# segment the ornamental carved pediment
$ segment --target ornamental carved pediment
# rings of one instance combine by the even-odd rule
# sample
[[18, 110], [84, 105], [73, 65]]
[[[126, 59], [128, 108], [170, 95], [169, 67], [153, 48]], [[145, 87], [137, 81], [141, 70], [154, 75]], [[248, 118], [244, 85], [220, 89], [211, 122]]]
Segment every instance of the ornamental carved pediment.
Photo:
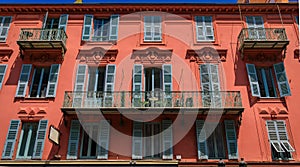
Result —
[[215, 49], [211, 47], [205, 47], [201, 49], [189, 49], [187, 50], [186, 59], [188, 59], [193, 62], [200, 63], [217, 63], [222, 61], [226, 61], [227, 53], [227, 49]]
[[149, 47], [145, 49], [134, 49], [131, 58], [134, 59], [135, 62], [137, 62], [145, 64], [161, 64], [172, 61], [171, 60], [172, 54], [173, 49], [162, 49], [155, 47]]
[[3, 50], [0, 46], [0, 63], [3, 62], [8, 62], [9, 59], [13, 51], [12, 49], [8, 48], [3, 48]]
[[77, 58], [78, 60], [79, 58], [80, 62], [83, 62], [87, 64], [106, 64], [112, 62], [114, 62], [116, 59], [117, 53], [118, 55], [118, 50], [116, 49], [109, 49], [107, 50], [101, 47], [94, 47], [90, 49], [82, 49], [80, 50], [78, 55]]

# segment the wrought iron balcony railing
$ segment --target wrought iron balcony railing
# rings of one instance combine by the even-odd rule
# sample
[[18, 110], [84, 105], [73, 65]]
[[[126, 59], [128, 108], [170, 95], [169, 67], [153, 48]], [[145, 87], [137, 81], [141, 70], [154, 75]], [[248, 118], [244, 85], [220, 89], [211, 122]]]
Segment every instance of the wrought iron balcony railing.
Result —
[[21, 30], [19, 38], [17, 42], [21, 48], [22, 49], [35, 49], [54, 48], [63, 48], [65, 52], [66, 48], [66, 44], [67, 36], [64, 30], [62, 29], [50, 29], [32, 28], [25, 28]]
[[74, 92], [66, 91], [65, 94], [63, 108], [242, 108], [242, 102], [241, 97], [239, 91], [228, 91], [212, 92], [190, 91], [182, 91], [164, 92], [160, 91], [150, 92], [135, 92], [129, 91], [107, 92]]
[[239, 49], [252, 48], [277, 48], [282, 49], [287, 46], [289, 42], [284, 28], [243, 28], [240, 33], [238, 38], [239, 42]]

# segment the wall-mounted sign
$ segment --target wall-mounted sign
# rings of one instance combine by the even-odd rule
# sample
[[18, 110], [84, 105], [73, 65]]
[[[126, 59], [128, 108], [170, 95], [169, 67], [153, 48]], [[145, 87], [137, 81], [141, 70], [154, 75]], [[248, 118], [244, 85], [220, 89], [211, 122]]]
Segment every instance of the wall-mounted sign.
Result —
[[59, 145], [60, 133], [58, 129], [57, 129], [52, 125], [51, 124], [49, 131], [49, 137], [48, 135], [49, 140], [53, 142], [58, 145]]

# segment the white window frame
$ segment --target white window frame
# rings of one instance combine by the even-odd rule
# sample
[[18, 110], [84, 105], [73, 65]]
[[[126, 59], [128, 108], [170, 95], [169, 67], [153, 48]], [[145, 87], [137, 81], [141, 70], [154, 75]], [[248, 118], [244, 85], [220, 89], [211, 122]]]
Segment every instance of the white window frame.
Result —
[[[33, 133], [37, 133], [38, 131], [38, 123], [34, 122], [30, 123], [23, 123], [21, 132], [18, 145], [17, 153], [16, 158], [19, 159], [31, 159], [33, 157], [34, 151], [34, 149], [32, 155], [30, 156], [27, 155], [29, 150], [29, 146], [31, 141], [31, 136], [32, 138]], [[23, 140], [24, 130], [25, 127], [23, 126], [26, 124], [28, 124], [29, 128], [28, 134], [25, 145], [24, 156], [19, 156], [20, 151]], [[36, 124], [36, 129], [37, 130], [33, 131], [33, 127], [34, 125], [32, 124]], [[34, 146], [36, 144], [33, 144], [33, 148]], [[35, 141], [33, 142], [36, 142], [36, 138]]]
[[[2, 17], [2, 20], [0, 20], [0, 37], [3, 38], [5, 38], [1, 40], [0, 38], [0, 42], [6, 42], [6, 41], [10, 27], [10, 25], [12, 20], [12, 16], [1, 16], [0, 17]], [[4, 23], [5, 19], [9, 19], [10, 20], [8, 24], [9, 25], [4, 27]], [[4, 28], [7, 28], [6, 34], [3, 36], [1, 36], [2, 33]]]
[[[80, 155], [80, 159], [96, 159], [97, 157], [98, 147], [99, 147], [97, 142], [100, 135], [99, 126], [99, 124], [97, 123], [85, 123], [83, 127], [81, 129], [81, 140]], [[98, 127], [96, 132], [97, 134], [97, 138], [95, 140], [96, 146], [95, 150], [96, 148], [95, 156], [91, 156], [91, 148], [93, 140], [90, 136], [91, 135], [91, 133], [94, 138], [93, 129], [95, 126]], [[82, 153], [84, 145], [84, 131], [89, 131], [87, 132], [86, 132], [88, 136], [88, 146], [87, 155], [85, 156], [82, 155]]]
[[[196, 37], [197, 41], [197, 42], [210, 41], [215, 41], [214, 32], [213, 20], [212, 16], [195, 16]], [[211, 35], [207, 34], [207, 29], [210, 28], [211, 28], [211, 33], [212, 33]], [[211, 20], [210, 21], [209, 25], [207, 25], [205, 21], [207, 19]], [[202, 32], [199, 31], [199, 28], [202, 28]], [[209, 39], [209, 36], [212, 36], [212, 39]], [[202, 20], [202, 22], [199, 21], [200, 17]], [[200, 35], [201, 32], [204, 35]], [[205, 39], [200, 39], [203, 38]]]
[[0, 73], [0, 91], [4, 82], [6, 72], [7, 68], [8, 65], [6, 64], [0, 64], [0, 67], [3, 67], [4, 68], [3, 73]]
[[[154, 151], [155, 143], [155, 136], [158, 136], [160, 141], [159, 142], [159, 150], [162, 150], [162, 145], [163, 141], [162, 136], [161, 130], [162, 132], [162, 124], [159, 122], [153, 122], [149, 123], [144, 123], [144, 130], [143, 128], [144, 133], [142, 134], [146, 135], [146, 125], [151, 125], [151, 136], [145, 137], [144, 138], [144, 142], [143, 140], [144, 145], [143, 154], [145, 158], [146, 159], [150, 159], [157, 158], [159, 157], [157, 157], [153, 156], [155, 155], [155, 149]], [[146, 138], [151, 138], [151, 155], [146, 155], [146, 150], [147, 148], [146, 143], [147, 145], [146, 141]], [[159, 130], [161, 132], [155, 135], [153, 135], [154, 133], [154, 125], [158, 125], [159, 126]], [[157, 153], [161, 155], [160, 156], [159, 159], [161, 156], [162, 158], [163, 153]]]
[[[160, 16], [144, 16], [144, 42], [161, 42], [162, 40], [162, 17]], [[150, 36], [147, 36], [146, 33], [148, 33], [147, 28], [150, 28]], [[155, 18], [159, 18], [157, 19], [161, 22], [158, 23], [155, 23]], [[150, 22], [146, 22], [146, 18], [149, 18], [150, 20]], [[156, 33], [155, 29], [158, 29], [158, 35], [154, 34]], [[146, 39], [149, 38], [151, 39]], [[157, 38], [159, 39], [156, 39]]]

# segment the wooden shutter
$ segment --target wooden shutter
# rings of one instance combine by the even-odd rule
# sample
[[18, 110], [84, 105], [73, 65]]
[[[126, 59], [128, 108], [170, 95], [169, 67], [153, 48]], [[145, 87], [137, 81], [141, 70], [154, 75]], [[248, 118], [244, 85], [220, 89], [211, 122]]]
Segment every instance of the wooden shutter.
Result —
[[133, 85], [132, 89], [133, 93], [133, 97], [132, 101], [133, 107], [139, 107], [141, 106], [142, 98], [142, 79], [143, 69], [143, 65], [141, 64], [134, 64], [133, 73]]
[[12, 159], [14, 148], [17, 136], [20, 123], [20, 120], [11, 120], [6, 139], [2, 155], [2, 159]]
[[204, 20], [205, 32], [205, 39], [208, 41], [213, 41], [214, 39], [214, 33], [212, 21], [212, 17], [210, 16], [204, 16]]
[[32, 66], [31, 64], [23, 64], [22, 67], [20, 77], [18, 83], [16, 94], [16, 97], [25, 97], [26, 92], [28, 84], [28, 81], [29, 79]]
[[196, 120], [196, 135], [197, 139], [198, 155], [198, 159], [208, 159], [207, 148], [206, 137], [206, 133], [204, 127], [203, 129], [204, 125], [204, 120]]
[[280, 143], [279, 139], [278, 134], [276, 123], [276, 121], [266, 121], [266, 123], [268, 134], [269, 139], [270, 143], [274, 149], [278, 152], [284, 152], [284, 150]]
[[248, 74], [248, 78], [250, 83], [251, 93], [252, 91], [252, 96], [256, 97], [260, 97], [261, 96], [260, 94], [260, 90], [257, 76], [256, 69], [254, 65], [255, 64], [246, 64]]
[[5, 42], [7, 38], [8, 33], [10, 26], [10, 25], [12, 18], [11, 16], [7, 16], [3, 17], [4, 16], [0, 17], [0, 23], [2, 22], [2, 24], [0, 24], [0, 39], [1, 42]]
[[92, 32], [93, 19], [93, 15], [85, 15], [84, 18], [84, 22], [82, 35], [82, 39], [83, 41], [87, 41], [90, 40], [90, 36]]
[[3, 82], [4, 82], [5, 75], [7, 67], [7, 65], [5, 64], [1, 65], [0, 66], [0, 90], [1, 90]]
[[109, 38], [110, 41], [116, 41], [118, 38], [118, 31], [119, 19], [119, 15], [111, 15], [110, 19], [110, 23]]
[[204, 27], [203, 20], [203, 16], [195, 16], [196, 27], [196, 31], [197, 41], [201, 41], [205, 40]]
[[237, 140], [236, 136], [235, 125], [234, 120], [224, 120], [225, 127], [226, 133], [227, 146], [228, 152], [228, 159], [238, 159], [238, 155]]
[[173, 159], [173, 144], [172, 127], [172, 121], [170, 120], [163, 120], [162, 122], [163, 134], [162, 139], [163, 137], [163, 159]]
[[162, 21], [161, 16], [152, 16], [152, 40], [155, 41], [160, 41], [162, 40], [161, 33], [162, 30], [160, 29], [162, 29], [161, 24]]
[[98, 149], [97, 155], [97, 159], [108, 159], [109, 142], [110, 129], [110, 125], [108, 121], [106, 120], [101, 120], [100, 125], [100, 134], [98, 144], [99, 144]]
[[31, 158], [36, 159], [42, 159], [43, 149], [44, 149], [44, 145], [46, 134], [47, 127], [48, 123], [48, 120], [40, 120], [39, 123], [36, 137], [34, 149], [33, 153], [33, 157]]
[[43, 24], [42, 28], [44, 29], [46, 26], [47, 21], [48, 17], [48, 10], [45, 14], [43, 22]]
[[143, 140], [142, 123], [140, 122], [134, 122], [133, 124], [133, 128], [132, 145], [132, 159], [142, 159], [143, 157]]
[[85, 65], [79, 64], [81, 65], [78, 65], [76, 77], [74, 91], [73, 103], [73, 107], [80, 107], [82, 106], [82, 102], [84, 97], [84, 89], [86, 77], [86, 72], [87, 66]]
[[213, 91], [211, 95], [212, 99], [211, 100], [214, 108], [215, 107], [222, 107], [222, 103], [220, 91], [220, 83], [219, 78], [218, 65], [216, 64], [209, 64], [210, 69], [209, 67], [210, 84], [211, 90]]
[[56, 95], [57, 86], [59, 74], [60, 68], [60, 64], [54, 64], [52, 65], [51, 65], [49, 77], [48, 81], [47, 90], [46, 96], [49, 97], [55, 97]]
[[172, 65], [170, 64], [164, 64], [163, 67], [163, 86], [164, 96], [164, 100], [166, 104], [165, 107], [172, 107]]
[[68, 14], [64, 14], [60, 16], [59, 20], [59, 24], [58, 28], [61, 29], [63, 29], [66, 33], [66, 28], [68, 20]]
[[111, 107], [113, 106], [114, 94], [114, 85], [115, 81], [116, 65], [114, 64], [108, 64], [106, 67], [105, 81], [105, 85], [104, 90], [105, 91], [104, 96], [104, 106], [107, 107]]
[[67, 157], [65, 158], [70, 159], [77, 159], [78, 150], [78, 146], [80, 133], [80, 124], [79, 120], [72, 120], [71, 125], [69, 137], [68, 148]]
[[210, 107], [211, 105], [211, 90], [210, 77], [209, 70], [210, 72], [209, 64], [201, 64], [200, 67], [200, 78], [201, 84], [202, 98], [202, 102], [204, 107]]
[[144, 16], [144, 41], [151, 41], [152, 39], [152, 16]]
[[285, 70], [284, 64], [281, 62], [282, 63], [274, 64], [274, 68], [277, 82], [280, 93], [281, 98], [282, 97], [286, 96], [290, 96], [291, 94], [289, 85]]

